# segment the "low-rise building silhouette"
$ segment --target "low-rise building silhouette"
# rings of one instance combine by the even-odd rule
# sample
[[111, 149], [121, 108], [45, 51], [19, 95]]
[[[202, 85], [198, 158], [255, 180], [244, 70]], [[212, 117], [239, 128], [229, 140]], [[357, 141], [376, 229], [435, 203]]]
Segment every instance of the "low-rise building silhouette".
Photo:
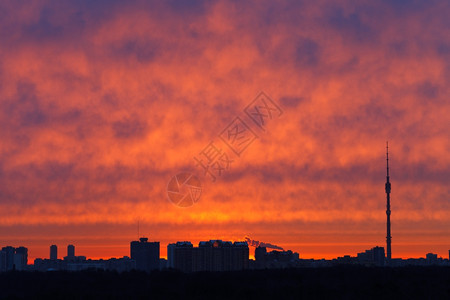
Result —
[[55, 260], [47, 259], [43, 259], [37, 258], [34, 262], [34, 270], [39, 271], [54, 271], [58, 270], [63, 271], [79, 271], [92, 269], [105, 270], [115, 271], [119, 272], [130, 271], [136, 269], [136, 262], [128, 257], [118, 258], [113, 258], [106, 260], [100, 259], [98, 260], [88, 259], [84, 256], [80, 256], [68, 257], [66, 256], [64, 260], [59, 259]]
[[266, 247], [255, 247], [255, 268], [288, 268], [298, 266], [299, 260], [299, 254], [290, 250], [284, 251], [274, 250], [268, 253]]

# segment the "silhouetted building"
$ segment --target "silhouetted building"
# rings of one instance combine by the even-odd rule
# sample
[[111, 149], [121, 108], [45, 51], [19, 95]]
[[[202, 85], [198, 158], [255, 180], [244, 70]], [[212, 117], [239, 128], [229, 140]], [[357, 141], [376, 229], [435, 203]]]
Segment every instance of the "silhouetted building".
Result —
[[427, 252], [426, 257], [427, 264], [437, 264], [438, 260], [438, 258], [437, 254], [429, 253], [428, 254]]
[[159, 265], [159, 269], [162, 270], [168, 268], [168, 260], [164, 258], [160, 258]]
[[197, 248], [194, 248], [193, 253], [193, 271], [212, 271], [213, 269], [213, 260], [212, 241], [200, 241], [199, 244]]
[[342, 257], [338, 257], [335, 259], [333, 259], [333, 263], [339, 265], [344, 265], [342, 264], [349, 265], [353, 265], [358, 264], [358, 259], [357, 257], [353, 257], [349, 255], [345, 255]]
[[4, 272], [6, 268], [6, 253], [2, 250], [0, 250], [0, 272]]
[[2, 248], [2, 254], [3, 252], [2, 259], [2, 270], [4, 271], [8, 271], [13, 270], [14, 266], [14, 260], [15, 248], [11, 246], [7, 246]]
[[256, 247], [255, 250], [255, 260], [259, 262], [265, 262], [265, 257], [267, 253], [267, 248], [265, 247]]
[[191, 242], [186, 241], [182, 242], [178, 242], [173, 244], [168, 244], [167, 248], [169, 267], [180, 270], [184, 272], [191, 272], [193, 267], [193, 246]]
[[255, 267], [259, 269], [264, 268], [266, 268], [266, 261], [267, 249], [268, 248], [259, 246], [255, 248]]
[[15, 249], [14, 260], [15, 269], [18, 270], [25, 270], [26, 266], [27, 268], [28, 260], [28, 249], [22, 246], [19, 247]]
[[7, 246], [2, 248], [2, 252], [4, 253], [3, 257], [2, 268], [4, 271], [8, 271], [13, 270], [14, 266], [14, 258], [15, 248], [11, 246]]
[[249, 267], [249, 248], [247, 242], [242, 241], [238, 241], [233, 243], [233, 247], [231, 255], [231, 263], [230, 270], [241, 270], [248, 269]]
[[160, 242], [148, 242], [148, 238], [140, 238], [140, 241], [132, 241], [130, 244], [130, 255], [132, 260], [135, 260], [136, 264], [136, 269], [145, 271], [150, 272], [150, 271], [159, 269], [160, 249]]
[[67, 248], [67, 256], [64, 257], [64, 261], [68, 263], [78, 263], [86, 261], [86, 257], [84, 256], [75, 256], [75, 246], [73, 245], [68, 245]]
[[249, 269], [249, 250], [247, 242], [242, 242], [238, 241], [233, 243], [229, 241], [215, 240], [208, 241], [200, 242], [194, 257], [194, 262], [195, 262], [193, 271], [228, 271]]
[[125, 256], [126, 257], [120, 258], [113, 258], [104, 261], [105, 269], [106, 270], [113, 270], [119, 272], [127, 272], [136, 269], [136, 262], [130, 258]]
[[212, 247], [212, 271], [220, 271], [229, 270], [230, 262], [230, 253], [229, 249], [232, 245], [232, 243], [230, 242], [224, 242], [220, 240], [212, 240], [211, 239], [210, 244]]
[[249, 251], [247, 242], [234, 242], [217, 240], [201, 241], [198, 247], [193, 247], [190, 242], [176, 242], [178, 243], [168, 245], [168, 267], [177, 269], [186, 272], [209, 271], [222, 271], [241, 270], [248, 269], [249, 263]]
[[67, 257], [71, 258], [75, 256], [75, 246], [73, 245], [68, 245], [67, 248]]
[[299, 254], [290, 250], [285, 251], [281, 251], [275, 250], [268, 252], [266, 247], [256, 247], [255, 250], [255, 268], [285, 268], [294, 267], [298, 265], [299, 261]]
[[120, 272], [129, 271], [136, 269], [136, 262], [128, 257], [118, 258], [113, 258], [106, 260], [101, 259], [99, 260], [86, 259], [86, 256], [78, 256], [70, 257], [66, 256], [63, 260], [35, 259], [34, 264], [34, 269], [37, 271], [53, 271], [57, 270], [66, 271], [79, 271], [91, 269], [108, 270]]
[[15, 270], [25, 270], [27, 266], [28, 260], [28, 249], [22, 246], [15, 248], [11, 246], [7, 246], [2, 248], [0, 252], [0, 272]]
[[378, 246], [364, 252], [360, 253], [357, 254], [357, 258], [359, 263], [367, 265], [384, 266], [385, 260], [386, 260], [385, 256], [385, 252], [383, 247], [378, 247]]
[[2, 249], [0, 252], [0, 272], [5, 272], [6, 270], [6, 254]]
[[50, 248], [50, 260], [57, 260], [57, 246], [55, 245], [51, 245]]

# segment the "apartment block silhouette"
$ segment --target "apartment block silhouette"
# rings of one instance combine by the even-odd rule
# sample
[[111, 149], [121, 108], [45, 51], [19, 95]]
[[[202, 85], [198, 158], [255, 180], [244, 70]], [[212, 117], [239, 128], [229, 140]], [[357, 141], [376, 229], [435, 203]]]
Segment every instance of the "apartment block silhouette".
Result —
[[249, 250], [247, 242], [234, 242], [218, 240], [211, 240], [209, 241], [203, 241], [199, 243], [198, 247], [193, 247], [192, 243], [186, 241], [169, 244], [167, 248], [168, 258], [168, 267], [180, 270], [184, 272], [209, 271], [228, 271], [249, 269]]

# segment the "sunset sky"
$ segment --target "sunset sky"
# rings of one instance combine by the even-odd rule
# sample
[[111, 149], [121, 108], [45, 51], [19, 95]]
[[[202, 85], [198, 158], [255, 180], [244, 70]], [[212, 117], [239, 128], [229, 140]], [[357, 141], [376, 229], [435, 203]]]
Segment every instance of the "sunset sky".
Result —
[[[188, 240], [195, 244], [208, 239], [241, 240], [246, 236], [301, 253], [300, 258], [331, 258], [360, 252], [386, 243], [386, 197], [384, 189], [386, 178], [386, 140], [389, 144], [391, 184], [392, 258], [423, 257], [429, 252], [448, 258], [450, 240], [450, 2], [437, 0], [333, 1], [52, 1], [0, 1], [0, 246], [26, 246], [29, 250], [29, 262], [38, 257], [48, 258], [50, 244], [58, 244], [60, 257], [65, 256], [67, 243], [76, 245], [76, 255], [98, 258], [129, 256], [129, 243], [140, 235], [161, 243], [161, 255], [165, 257], [167, 243]], [[203, 190], [199, 202], [183, 209], [169, 201], [166, 189], [171, 177], [181, 172], [191, 172], [200, 178]], [[220, 140], [220, 134], [237, 116], [244, 120], [258, 138], [238, 157]], [[214, 183], [193, 160], [212, 141], [234, 161]], [[268, 124], [264, 132], [243, 111], [262, 90], [283, 112]]]

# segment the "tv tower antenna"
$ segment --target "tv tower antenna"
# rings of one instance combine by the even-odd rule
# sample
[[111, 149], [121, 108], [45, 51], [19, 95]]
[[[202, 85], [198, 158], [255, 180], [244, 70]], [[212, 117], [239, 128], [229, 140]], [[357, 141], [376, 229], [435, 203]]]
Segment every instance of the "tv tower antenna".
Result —
[[388, 147], [388, 142], [386, 142], [386, 149], [387, 173], [385, 187], [387, 204], [386, 204], [387, 226], [387, 234], [386, 238], [387, 250], [387, 261], [388, 265], [390, 264], [391, 260], [391, 230], [390, 217], [391, 213], [390, 204], [390, 200], [391, 184], [389, 180], [389, 168]]

